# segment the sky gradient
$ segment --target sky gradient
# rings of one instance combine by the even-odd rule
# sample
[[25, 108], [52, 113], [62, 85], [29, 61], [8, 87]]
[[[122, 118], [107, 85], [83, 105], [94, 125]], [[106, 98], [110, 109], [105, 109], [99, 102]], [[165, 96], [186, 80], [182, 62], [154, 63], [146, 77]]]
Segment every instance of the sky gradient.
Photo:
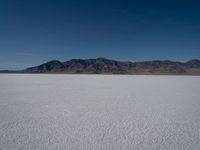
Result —
[[64, 61], [74, 58], [89, 58], [104, 57], [119, 60], [141, 61], [146, 60], [171, 60], [184, 61], [195, 58], [200, 59], [200, 2], [192, 0], [168, 0], [164, 1], [158, 0], [19, 0], [0, 0], [0, 69], [20, 69], [40, 64], [53, 59]]

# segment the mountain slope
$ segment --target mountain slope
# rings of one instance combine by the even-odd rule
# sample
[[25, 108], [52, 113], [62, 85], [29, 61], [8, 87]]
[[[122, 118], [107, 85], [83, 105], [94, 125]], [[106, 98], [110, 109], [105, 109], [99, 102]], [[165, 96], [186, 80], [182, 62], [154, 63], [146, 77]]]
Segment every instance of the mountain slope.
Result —
[[61, 72], [63, 71], [65, 67], [64, 64], [59, 61], [55, 60], [48, 62], [38, 66], [34, 67], [28, 68], [25, 70], [23, 71], [25, 72], [36, 73], [40, 73], [53, 72], [51, 73], [57, 72]]
[[28, 68], [22, 71], [22, 72], [27, 73], [66, 73], [73, 74], [71, 73], [86, 74], [193, 74], [200, 75], [200, 60], [196, 59], [183, 63], [184, 62], [163, 61], [156, 61], [134, 62], [125, 62], [113, 60], [111, 60], [103, 58], [98, 58], [96, 59], [73, 59], [69, 61], [63, 62], [62, 62], [55, 60], [51, 61], [35, 67]]

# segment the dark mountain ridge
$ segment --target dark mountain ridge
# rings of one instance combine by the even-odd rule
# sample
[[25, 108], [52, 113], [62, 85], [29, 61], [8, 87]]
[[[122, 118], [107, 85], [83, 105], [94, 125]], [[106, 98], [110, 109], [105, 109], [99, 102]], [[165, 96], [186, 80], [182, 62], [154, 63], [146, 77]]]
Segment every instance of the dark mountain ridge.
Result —
[[[53, 60], [49, 62], [42, 64], [38, 66], [28, 68], [24, 70], [18, 71], [8, 71], [7, 69], [6, 73], [56, 73], [77, 74], [177, 74], [200, 75], [200, 60], [196, 59], [190, 60], [186, 62], [179, 62], [166, 60], [164, 61], [154, 60], [156, 61], [133, 62], [129, 61], [120, 61], [112, 60], [104, 58], [97, 58], [95, 59], [73, 59], [65, 62], [61, 62], [57, 60]], [[3, 72], [5, 71], [0, 71]]]

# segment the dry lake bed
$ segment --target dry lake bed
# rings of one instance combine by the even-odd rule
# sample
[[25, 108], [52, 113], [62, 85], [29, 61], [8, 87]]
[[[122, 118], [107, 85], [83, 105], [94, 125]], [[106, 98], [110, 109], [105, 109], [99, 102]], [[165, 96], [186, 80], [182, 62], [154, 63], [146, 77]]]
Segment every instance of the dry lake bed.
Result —
[[163, 76], [117, 75], [58, 75], [36, 74], [0, 74], [0, 150], [157, 150], [170, 150], [174, 149], [181, 150], [195, 150], [200, 149], [200, 76]]

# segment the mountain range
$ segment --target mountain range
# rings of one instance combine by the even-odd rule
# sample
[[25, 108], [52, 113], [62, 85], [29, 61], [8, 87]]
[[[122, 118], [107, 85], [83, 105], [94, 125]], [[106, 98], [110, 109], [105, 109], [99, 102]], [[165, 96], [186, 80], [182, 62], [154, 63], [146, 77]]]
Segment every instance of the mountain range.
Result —
[[135, 62], [127, 61], [120, 61], [112, 60], [104, 58], [98, 58], [94, 59], [73, 59], [65, 62], [61, 62], [57, 60], [53, 60], [38, 66], [32, 67], [22, 70], [14, 71], [4, 70], [0, 71], [2, 73], [53, 73], [74, 74], [163, 74], [184, 75], [200, 75], [200, 60], [196, 59], [190, 60], [186, 62], [170, 61], [169, 60], [163, 61], [158, 60], [152, 61]]

